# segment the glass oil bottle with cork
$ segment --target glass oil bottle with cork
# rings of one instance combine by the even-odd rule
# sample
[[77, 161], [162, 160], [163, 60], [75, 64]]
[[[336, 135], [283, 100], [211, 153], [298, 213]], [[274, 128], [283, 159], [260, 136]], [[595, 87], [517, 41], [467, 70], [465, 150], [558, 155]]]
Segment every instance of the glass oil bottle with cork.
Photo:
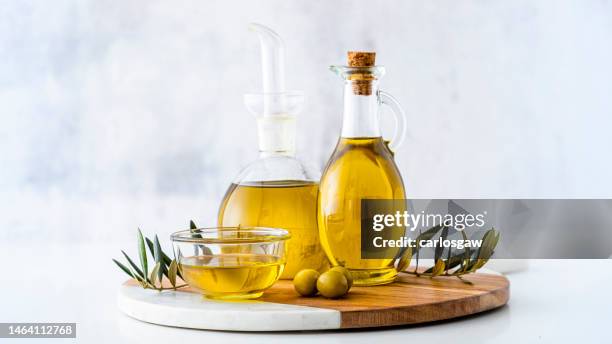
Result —
[[229, 187], [220, 206], [218, 217], [218, 226], [245, 226], [274, 227], [288, 230], [291, 236], [286, 245], [286, 264], [280, 279], [291, 279], [299, 270], [307, 268], [322, 270], [328, 263], [320, 244], [317, 226], [316, 213], [319, 172], [309, 167], [295, 157], [296, 114], [301, 110], [304, 99], [303, 93], [299, 91], [287, 91], [285, 87], [284, 44], [279, 35], [269, 28], [258, 24], [250, 24], [250, 30], [258, 34], [261, 46], [263, 81], [263, 92], [246, 94], [244, 99], [247, 109], [255, 115], [257, 123], [259, 151], [259, 158], [247, 166]]
[[[361, 223], [361, 201], [367, 199], [393, 199], [402, 200], [406, 197], [402, 178], [394, 160], [393, 150], [401, 144], [405, 135], [405, 114], [397, 101], [387, 93], [380, 90], [378, 84], [385, 71], [384, 67], [375, 65], [375, 52], [348, 52], [348, 66], [331, 66], [331, 70], [344, 80], [344, 110], [341, 136], [321, 178], [318, 200], [318, 222], [321, 242], [327, 256], [334, 266], [341, 265], [349, 269], [354, 279], [354, 284], [364, 286], [392, 283], [397, 273], [393, 265], [395, 256], [400, 249], [388, 248], [383, 259], [362, 259], [361, 248], [362, 232]], [[383, 139], [379, 127], [379, 110], [382, 104], [390, 107], [395, 116], [397, 127], [394, 137], [389, 141]], [[386, 239], [400, 239], [403, 233], [389, 232]]]

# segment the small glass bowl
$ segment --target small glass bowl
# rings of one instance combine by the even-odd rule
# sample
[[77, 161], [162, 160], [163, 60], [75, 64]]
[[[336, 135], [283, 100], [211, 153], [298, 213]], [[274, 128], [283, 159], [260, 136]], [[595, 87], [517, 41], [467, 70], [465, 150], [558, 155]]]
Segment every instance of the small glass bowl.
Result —
[[179, 271], [187, 284], [203, 293], [207, 298], [218, 299], [251, 299], [259, 297], [278, 280], [285, 266], [285, 243], [290, 237], [289, 232], [283, 229], [259, 227], [215, 227], [181, 231], [171, 234], [175, 256], [179, 265]]

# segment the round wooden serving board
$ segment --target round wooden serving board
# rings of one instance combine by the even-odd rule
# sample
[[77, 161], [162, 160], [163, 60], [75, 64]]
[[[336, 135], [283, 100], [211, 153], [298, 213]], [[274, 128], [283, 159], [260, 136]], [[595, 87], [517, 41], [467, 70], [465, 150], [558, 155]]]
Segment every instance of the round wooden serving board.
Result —
[[156, 324], [189, 328], [237, 331], [286, 331], [381, 327], [423, 323], [455, 318], [490, 310], [505, 305], [509, 298], [509, 281], [502, 274], [478, 273], [464, 277], [473, 284], [466, 284], [453, 277], [428, 278], [403, 275], [394, 284], [371, 287], [353, 287], [346, 298], [333, 300], [317, 297], [301, 297], [296, 294], [290, 281], [279, 281], [259, 299], [251, 301], [213, 301], [204, 298], [194, 290], [188, 288], [178, 291], [160, 292], [142, 289], [133, 281], [126, 282], [120, 290], [118, 302], [121, 310], [133, 318]]

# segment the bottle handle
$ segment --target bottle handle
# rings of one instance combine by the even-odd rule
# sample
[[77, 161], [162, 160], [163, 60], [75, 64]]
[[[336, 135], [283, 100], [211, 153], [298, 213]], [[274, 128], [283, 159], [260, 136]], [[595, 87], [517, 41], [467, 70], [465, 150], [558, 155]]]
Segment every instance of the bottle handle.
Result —
[[379, 104], [386, 105], [393, 111], [396, 127], [396, 129], [394, 134], [388, 145], [389, 149], [393, 152], [402, 144], [405, 138], [406, 134], [406, 115], [401, 106], [399, 102], [392, 96], [388, 93], [378, 89], [377, 95], [377, 99]]

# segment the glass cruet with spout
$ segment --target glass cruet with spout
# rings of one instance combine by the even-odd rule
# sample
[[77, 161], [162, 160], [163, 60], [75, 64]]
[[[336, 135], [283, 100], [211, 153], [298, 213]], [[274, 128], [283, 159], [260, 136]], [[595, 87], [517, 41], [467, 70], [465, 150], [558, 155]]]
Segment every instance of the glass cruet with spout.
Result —
[[[392, 282], [397, 274], [393, 265], [395, 256], [399, 249], [391, 248], [384, 255], [385, 259], [362, 259], [361, 244], [362, 236], [361, 199], [405, 199], [405, 192], [402, 178], [394, 160], [393, 150], [401, 144], [405, 135], [405, 116], [399, 103], [392, 97], [378, 88], [378, 82], [385, 72], [383, 67], [374, 65], [375, 53], [365, 52], [348, 52], [349, 66], [332, 66], [331, 70], [344, 79], [344, 110], [341, 136], [321, 178], [318, 202], [318, 221], [321, 243], [328, 258], [333, 265], [341, 265], [349, 269], [353, 276], [355, 285], [363, 286], [384, 284]], [[390, 107], [395, 116], [397, 127], [394, 137], [389, 141], [383, 139], [379, 126], [379, 110], [382, 104]], [[403, 233], [389, 232], [386, 239], [399, 239]]]
[[295, 153], [296, 115], [301, 109], [304, 99], [303, 93], [299, 91], [286, 91], [284, 85], [284, 45], [281, 37], [269, 28], [258, 24], [251, 24], [250, 29], [259, 35], [262, 54], [263, 92], [246, 94], [244, 98], [246, 107], [256, 117], [258, 134], [259, 158], [244, 168], [228, 189], [221, 203], [218, 215], [218, 226], [250, 226], [282, 228], [288, 230], [291, 236], [286, 245], [286, 264], [280, 279], [291, 279], [300, 270], [306, 268], [321, 270], [328, 264], [319, 241], [316, 217], [316, 207], [320, 173], [297, 159]]

